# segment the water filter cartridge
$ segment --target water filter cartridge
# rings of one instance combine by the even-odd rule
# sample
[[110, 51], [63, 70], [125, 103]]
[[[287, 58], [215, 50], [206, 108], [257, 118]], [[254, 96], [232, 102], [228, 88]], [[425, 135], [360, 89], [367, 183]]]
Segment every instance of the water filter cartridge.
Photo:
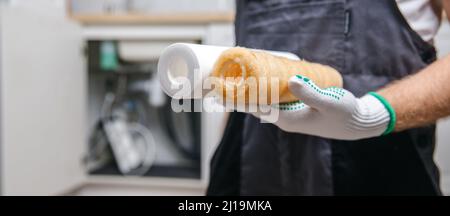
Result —
[[[224, 51], [232, 47], [204, 45], [185, 43], [175, 43], [163, 50], [158, 62], [158, 75], [163, 91], [171, 97], [178, 99], [198, 99], [203, 97], [209, 90], [204, 90], [202, 85], [205, 78], [209, 77], [218, 58]], [[274, 55], [281, 56], [294, 60], [299, 60], [298, 56], [291, 53], [285, 52], [267, 51]]]

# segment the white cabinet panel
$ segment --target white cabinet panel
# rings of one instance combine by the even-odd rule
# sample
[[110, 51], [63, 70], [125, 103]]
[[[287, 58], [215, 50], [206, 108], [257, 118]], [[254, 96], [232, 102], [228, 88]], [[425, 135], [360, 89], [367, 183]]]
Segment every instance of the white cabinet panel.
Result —
[[[450, 132], [450, 118], [439, 120], [437, 130], [437, 143], [435, 155], [437, 165], [440, 169], [441, 175], [441, 187], [444, 194], [450, 195]], [[450, 25], [448, 21], [443, 21], [441, 28], [436, 37], [435, 42], [436, 47], [438, 51], [440, 57], [450, 54]]]
[[49, 195], [61, 193], [80, 183], [85, 178], [81, 161], [86, 140], [85, 133], [85, 107], [86, 75], [84, 69], [85, 65], [82, 54], [82, 43], [81, 30], [78, 26], [59, 17], [50, 17], [23, 9], [9, 7], [1, 9], [0, 16], [0, 48], [1, 95], [0, 99], [1, 125], [1, 193], [8, 195]]

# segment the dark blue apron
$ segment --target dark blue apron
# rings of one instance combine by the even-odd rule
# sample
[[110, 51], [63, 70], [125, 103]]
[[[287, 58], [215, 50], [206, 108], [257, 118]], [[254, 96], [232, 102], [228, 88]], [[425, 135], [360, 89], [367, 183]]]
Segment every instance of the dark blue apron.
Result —
[[[340, 141], [300, 134], [284, 132], [271, 124], [263, 124], [251, 115], [236, 112], [231, 114], [224, 136], [211, 162], [211, 176], [207, 195], [378, 195], [440, 195], [438, 171], [433, 161], [435, 125], [424, 127], [380, 137], [355, 141]], [[395, 80], [416, 72], [435, 60], [437, 54], [432, 46], [424, 41], [410, 27], [400, 12], [394, 0], [237, 0], [236, 37], [238, 45], [253, 48], [293, 52], [307, 60], [332, 66], [340, 71], [344, 78], [344, 87], [357, 96], [361, 96], [370, 91], [376, 90]]]

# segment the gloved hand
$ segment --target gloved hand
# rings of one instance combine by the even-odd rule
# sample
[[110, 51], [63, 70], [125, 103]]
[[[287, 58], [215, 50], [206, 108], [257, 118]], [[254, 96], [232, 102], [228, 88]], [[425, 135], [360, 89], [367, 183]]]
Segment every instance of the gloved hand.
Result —
[[[357, 98], [350, 92], [341, 88], [333, 88], [321, 89], [317, 86], [309, 78], [298, 75], [293, 77], [289, 81], [289, 90], [302, 101], [285, 104], [274, 105], [264, 108], [279, 111], [278, 119], [273, 123], [281, 129], [285, 131], [313, 135], [328, 138], [347, 140], [353, 140], [378, 136], [391, 132], [395, 124], [395, 113], [386, 100], [376, 93], [371, 92], [361, 98]], [[267, 118], [266, 112], [257, 111], [251, 114], [264, 120]]]

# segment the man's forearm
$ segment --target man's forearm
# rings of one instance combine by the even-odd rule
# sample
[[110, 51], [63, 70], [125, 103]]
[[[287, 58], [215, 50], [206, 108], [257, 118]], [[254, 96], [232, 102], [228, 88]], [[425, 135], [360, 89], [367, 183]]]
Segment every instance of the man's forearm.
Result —
[[450, 55], [437, 61], [428, 67], [416, 74], [389, 85], [385, 88], [378, 91], [391, 105], [395, 111], [397, 119], [395, 126], [395, 131], [399, 131], [410, 128], [426, 125], [434, 122], [438, 119], [450, 115]]

